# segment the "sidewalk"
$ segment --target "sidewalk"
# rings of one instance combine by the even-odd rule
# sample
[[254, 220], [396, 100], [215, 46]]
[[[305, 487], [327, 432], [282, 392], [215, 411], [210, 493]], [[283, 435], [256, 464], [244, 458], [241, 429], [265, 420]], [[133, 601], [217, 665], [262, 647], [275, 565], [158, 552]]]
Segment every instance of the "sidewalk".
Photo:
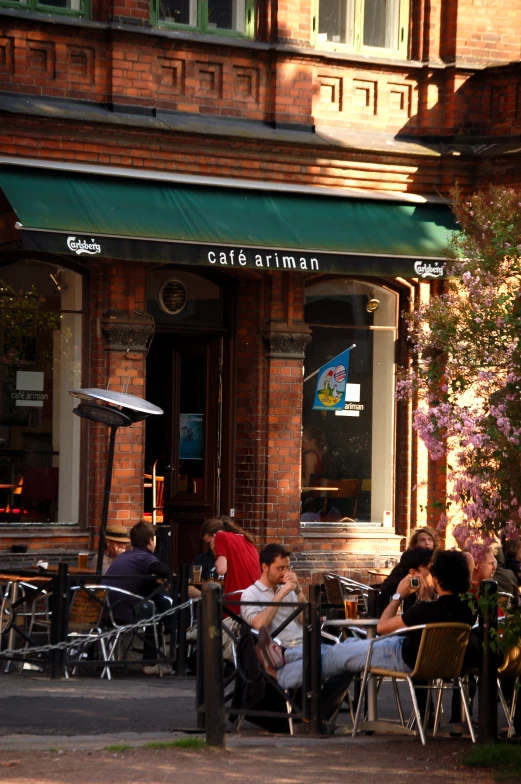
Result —
[[[96, 736], [95, 741], [91, 738], [54, 738], [50, 748], [48, 739], [20, 737], [11, 751], [0, 751], [0, 779], [3, 784], [27, 784], [36, 780], [41, 784], [162, 784], [169, 781], [178, 784], [208, 784], [221, 781], [239, 784], [264, 784], [273, 780], [281, 784], [401, 784], [407, 781], [425, 781], [452, 784], [494, 784], [489, 774], [462, 766], [461, 755], [471, 747], [469, 741], [440, 740], [436, 739], [423, 748], [418, 739], [392, 739], [374, 736], [357, 738], [320, 738], [268, 736], [227, 736], [227, 750], [146, 749], [138, 746], [152, 738], [164, 739], [164, 735], [146, 734], [126, 738], [127, 742], [138, 747], [125, 750], [102, 750], [116, 742], [124, 744], [123, 735]], [[3, 739], [3, 749], [15, 739]]]

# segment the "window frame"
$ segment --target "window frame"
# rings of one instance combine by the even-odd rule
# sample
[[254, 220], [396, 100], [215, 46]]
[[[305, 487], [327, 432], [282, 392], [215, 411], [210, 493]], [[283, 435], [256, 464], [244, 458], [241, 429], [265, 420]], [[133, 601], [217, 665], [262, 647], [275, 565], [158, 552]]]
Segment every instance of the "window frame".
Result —
[[56, 14], [78, 18], [90, 18], [91, 7], [90, 0], [79, 0], [80, 4], [80, 9], [73, 9], [50, 5], [45, 5], [36, 0], [28, 0], [25, 2], [20, 2], [16, 0], [0, 0], [0, 7], [6, 7], [23, 11], [40, 12], [50, 14]]
[[179, 23], [161, 19], [159, 15], [159, 8], [160, 0], [151, 0], [150, 9], [150, 21], [153, 26], [204, 34], [224, 36], [229, 37], [254, 39], [255, 35], [255, 0], [245, 0], [245, 32], [222, 28], [214, 28], [208, 26], [208, 0], [195, 0], [197, 7], [197, 25]]
[[[318, 40], [319, 24], [320, 0], [314, 0], [312, 24], [313, 47], [320, 49], [342, 52], [353, 54], [372, 55], [385, 58], [394, 57], [402, 59], [408, 59], [409, 39], [410, 5], [410, 0], [399, 0], [398, 47], [392, 48], [368, 46], [363, 44], [364, 22], [364, 10], [365, 0], [355, 0], [353, 30], [353, 38], [352, 42], [341, 43]], [[343, 0], [346, 4], [348, 0]]]

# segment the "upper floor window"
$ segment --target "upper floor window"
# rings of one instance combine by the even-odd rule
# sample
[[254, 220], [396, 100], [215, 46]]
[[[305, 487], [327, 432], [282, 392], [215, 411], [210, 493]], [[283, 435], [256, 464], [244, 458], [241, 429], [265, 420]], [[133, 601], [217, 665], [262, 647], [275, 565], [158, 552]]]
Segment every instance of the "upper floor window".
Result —
[[20, 8], [25, 10], [38, 11], [42, 11], [48, 13], [57, 13], [76, 16], [88, 17], [90, 12], [90, 0], [0, 0], [0, 6], [5, 6], [13, 8]]
[[409, 11], [409, 0], [318, 0], [318, 26], [315, 20], [317, 45], [325, 45], [329, 48], [340, 48], [358, 52], [374, 53], [383, 56], [396, 55], [407, 57], [407, 30]]
[[179, 26], [200, 31], [206, 33], [220, 33], [244, 35], [253, 38], [254, 26], [254, 0], [154, 0], [155, 13], [153, 13], [155, 23]]

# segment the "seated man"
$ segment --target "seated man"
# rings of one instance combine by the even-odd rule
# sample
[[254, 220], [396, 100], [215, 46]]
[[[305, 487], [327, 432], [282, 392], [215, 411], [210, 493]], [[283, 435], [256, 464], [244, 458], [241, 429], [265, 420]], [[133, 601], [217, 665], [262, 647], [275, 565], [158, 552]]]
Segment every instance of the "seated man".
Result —
[[[459, 596], [469, 590], [469, 570], [464, 555], [455, 551], [437, 551], [430, 568], [438, 600], [434, 602], [418, 602], [401, 616], [397, 615], [401, 601], [419, 588], [411, 586], [411, 578], [408, 574], [403, 578], [380, 619], [377, 629], [378, 633], [383, 634], [416, 625], [441, 622], [458, 622], [473, 625], [473, 614], [466, 601]], [[399, 635], [376, 642], [373, 647], [372, 664], [386, 669], [410, 673], [414, 667], [419, 647], [422, 630], [403, 636]], [[275, 669], [279, 685], [285, 688], [294, 688], [302, 683], [302, 663], [303, 649], [301, 645], [284, 649], [277, 646], [267, 633], [259, 641], [259, 657]], [[330, 646], [322, 646], [322, 676], [328, 678], [343, 672], [355, 673], [364, 670], [370, 641], [349, 639], [342, 643]]]
[[[241, 606], [241, 615], [250, 626], [259, 631], [264, 627], [271, 633], [290, 616], [296, 608], [290, 604], [305, 603], [305, 598], [296, 574], [290, 570], [290, 552], [280, 544], [268, 544], [260, 551], [260, 561], [262, 573], [260, 578], [242, 593], [242, 602], [279, 602], [288, 603], [288, 607]], [[302, 628], [303, 615], [301, 614], [284, 628], [277, 637], [277, 641], [285, 648], [295, 645], [301, 645], [303, 633]]]
[[[105, 550], [102, 563], [102, 573], [104, 576], [117, 556], [126, 551], [129, 544], [130, 544], [129, 529], [121, 525], [115, 524], [107, 525], [105, 536]], [[98, 556], [96, 554], [92, 559], [89, 568], [96, 569]]]
[[[169, 567], [162, 563], [154, 554], [154, 529], [148, 522], [142, 520], [131, 528], [130, 533], [131, 549], [122, 553], [116, 557], [108, 569], [103, 581], [104, 585], [125, 590], [143, 597], [149, 596], [160, 583], [164, 583], [171, 574]], [[144, 603], [137, 599], [129, 597], [113, 600], [113, 612], [117, 623], [130, 624], [137, 620], [149, 619], [154, 611], [150, 602]], [[157, 655], [153, 634], [147, 629], [144, 638], [143, 660], [155, 659]], [[171, 605], [161, 592], [157, 592], [152, 600], [158, 612], [166, 611]], [[159, 674], [159, 665], [143, 667], [144, 674]], [[160, 669], [164, 673], [172, 670], [168, 665], [162, 664]]]

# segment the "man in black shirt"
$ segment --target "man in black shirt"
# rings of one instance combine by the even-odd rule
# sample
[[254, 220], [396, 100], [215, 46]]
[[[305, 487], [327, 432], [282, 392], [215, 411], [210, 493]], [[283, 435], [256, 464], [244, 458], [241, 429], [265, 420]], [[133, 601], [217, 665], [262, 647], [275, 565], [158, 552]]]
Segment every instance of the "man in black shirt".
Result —
[[[473, 611], [469, 608], [468, 601], [460, 596], [469, 590], [470, 577], [467, 562], [463, 554], [456, 551], [436, 551], [430, 570], [438, 599], [433, 602], [418, 602], [398, 617], [397, 612], [401, 601], [419, 588], [411, 587], [411, 579], [407, 576], [403, 578], [380, 619], [377, 629], [379, 634], [386, 634], [393, 631], [417, 625], [444, 622], [456, 622], [472, 625], [474, 620]], [[423, 631], [419, 630], [404, 636], [401, 653], [404, 661], [410, 669], [414, 667]]]

